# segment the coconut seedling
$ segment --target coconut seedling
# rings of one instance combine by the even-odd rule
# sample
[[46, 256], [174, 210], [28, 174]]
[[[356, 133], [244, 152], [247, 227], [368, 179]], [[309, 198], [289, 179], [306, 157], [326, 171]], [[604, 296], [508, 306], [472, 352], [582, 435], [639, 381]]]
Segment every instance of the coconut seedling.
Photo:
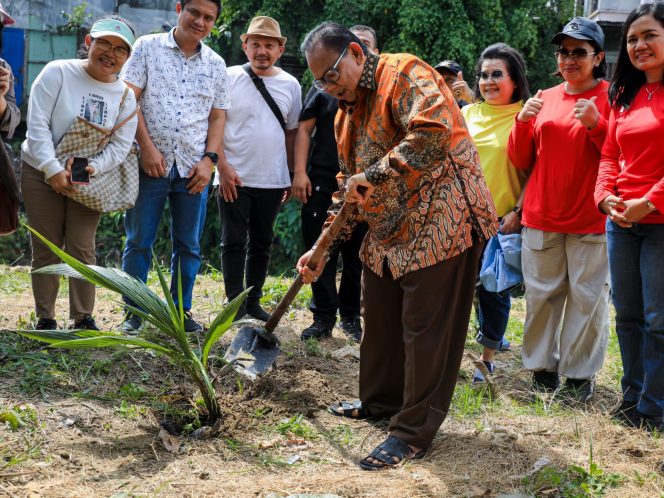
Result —
[[182, 305], [182, 288], [180, 275], [178, 271], [178, 305], [173, 301], [164, 273], [152, 255], [164, 298], [160, 297], [143, 282], [118, 269], [84, 264], [53, 244], [31, 227], [26, 227], [53, 251], [64, 263], [37, 269], [35, 273], [52, 274], [83, 279], [127, 297], [137, 305], [125, 307], [155, 328], [155, 332], [139, 337], [127, 335], [116, 332], [83, 330], [71, 331], [17, 330], [16, 332], [26, 337], [48, 343], [50, 347], [70, 349], [89, 349], [111, 347], [123, 347], [150, 350], [164, 355], [174, 364], [184, 369], [198, 387], [208, 413], [208, 427], [218, 427], [220, 412], [215, 390], [208, 369], [208, 362], [212, 348], [233, 324], [240, 324], [245, 321], [234, 322], [235, 316], [250, 289], [245, 291], [225, 306], [213, 321], [204, 337], [199, 351], [193, 351], [184, 328], [184, 311]]

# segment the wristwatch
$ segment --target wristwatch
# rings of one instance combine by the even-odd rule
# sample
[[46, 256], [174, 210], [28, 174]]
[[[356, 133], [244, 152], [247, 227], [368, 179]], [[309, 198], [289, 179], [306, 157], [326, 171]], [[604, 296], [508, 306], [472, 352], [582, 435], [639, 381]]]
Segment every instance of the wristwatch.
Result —
[[522, 207], [518, 206], [515, 206], [512, 210], [520, 221], [522, 214]]
[[216, 165], [218, 163], [219, 159], [219, 157], [217, 153], [211, 151], [207, 151], [203, 154], [203, 158], [210, 158], [214, 165]]

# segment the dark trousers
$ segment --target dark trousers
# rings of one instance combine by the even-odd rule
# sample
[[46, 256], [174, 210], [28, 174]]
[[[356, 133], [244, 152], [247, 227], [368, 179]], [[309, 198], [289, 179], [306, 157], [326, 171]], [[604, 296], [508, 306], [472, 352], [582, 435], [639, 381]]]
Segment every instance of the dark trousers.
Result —
[[[359, 252], [362, 242], [367, 231], [367, 225], [363, 222], [354, 231], [352, 237], [331, 254], [329, 261], [317, 282], [312, 283], [312, 299], [309, 307], [315, 318], [333, 325], [336, 321], [337, 309], [342, 319], [352, 319], [360, 314], [361, 279], [362, 267], [359, 257]], [[327, 211], [332, 202], [332, 195], [318, 191], [314, 191], [308, 201], [302, 208], [302, 231], [305, 248], [311, 248], [320, 235], [327, 215]], [[337, 263], [341, 254], [343, 265], [340, 286], [337, 293], [336, 281]]]
[[273, 225], [280, 207], [284, 189], [264, 189], [248, 187], [237, 187], [238, 197], [232, 202], [226, 202], [218, 193], [217, 200], [221, 224], [221, 262], [226, 294], [229, 300], [233, 299], [246, 288], [253, 287], [247, 297], [247, 303], [254, 303], [259, 301], [262, 294], [262, 289], [267, 273], [271, 246], [273, 239]]
[[429, 446], [448, 412], [457, 379], [465, 344], [479, 262], [484, 244], [476, 242], [474, 246], [460, 255], [427, 268], [409, 273], [398, 279], [392, 279], [386, 266], [382, 277], [367, 268], [363, 267], [362, 290], [365, 329], [360, 348], [360, 397], [373, 415], [378, 417], [391, 416], [389, 430], [391, 434], [414, 446], [424, 448]]

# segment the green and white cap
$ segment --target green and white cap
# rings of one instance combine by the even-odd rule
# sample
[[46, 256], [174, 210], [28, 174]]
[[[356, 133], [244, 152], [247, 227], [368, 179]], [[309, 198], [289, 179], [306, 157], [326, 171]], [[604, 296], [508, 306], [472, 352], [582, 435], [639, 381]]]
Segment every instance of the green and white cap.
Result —
[[93, 24], [90, 30], [90, 36], [93, 38], [97, 38], [107, 36], [113, 36], [122, 39], [131, 48], [135, 41], [135, 37], [128, 25], [120, 20], [106, 18], [108, 19], [100, 19]]

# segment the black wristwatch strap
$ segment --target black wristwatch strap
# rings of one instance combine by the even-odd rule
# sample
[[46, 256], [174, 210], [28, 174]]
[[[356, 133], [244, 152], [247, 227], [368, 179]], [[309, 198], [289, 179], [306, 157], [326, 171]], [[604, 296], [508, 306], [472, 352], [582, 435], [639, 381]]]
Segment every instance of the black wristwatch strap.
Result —
[[216, 165], [218, 163], [219, 159], [219, 157], [217, 153], [211, 151], [207, 151], [203, 154], [203, 158], [208, 157], [206, 158], [210, 158], [214, 165], [215, 164]]

